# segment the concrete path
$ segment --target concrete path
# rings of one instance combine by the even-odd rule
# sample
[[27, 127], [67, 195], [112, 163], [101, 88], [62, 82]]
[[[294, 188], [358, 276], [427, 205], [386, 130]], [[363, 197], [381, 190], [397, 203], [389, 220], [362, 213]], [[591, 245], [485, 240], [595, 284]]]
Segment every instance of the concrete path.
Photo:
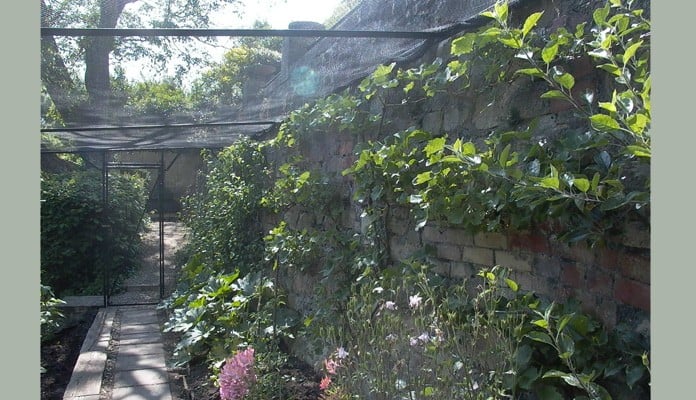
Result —
[[96, 400], [108, 398], [112, 400], [172, 400], [161, 330], [159, 312], [153, 304], [148, 306], [128, 306], [101, 308], [84, 342], [70, 382], [64, 394], [64, 400]]

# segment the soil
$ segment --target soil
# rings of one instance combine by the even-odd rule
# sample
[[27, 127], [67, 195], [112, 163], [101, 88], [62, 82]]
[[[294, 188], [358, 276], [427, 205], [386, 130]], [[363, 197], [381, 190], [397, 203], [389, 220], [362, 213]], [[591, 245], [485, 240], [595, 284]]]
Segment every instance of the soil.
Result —
[[[72, 371], [79, 355], [82, 343], [98, 311], [98, 308], [88, 308], [81, 317], [71, 318], [71, 323], [57, 334], [53, 339], [41, 344], [41, 364], [47, 371], [41, 375], [41, 400], [61, 400], [71, 377]], [[170, 383], [173, 400], [220, 400], [219, 390], [210, 379], [210, 372], [204, 362], [191, 363], [183, 368], [170, 368]], [[317, 400], [320, 394], [319, 383], [321, 378], [312, 367], [291, 356], [290, 362], [281, 369], [280, 374], [284, 378], [283, 393], [279, 399], [306, 400]], [[165, 228], [165, 236], [168, 250], [166, 254], [173, 258], [177, 248], [185, 243], [183, 229], [178, 223], [174, 223], [170, 230]], [[152, 259], [154, 255], [147, 253], [158, 252], [156, 230], [151, 229], [148, 235], [143, 236], [146, 242], [144, 259]], [[165, 350], [171, 355], [179, 339], [178, 334], [172, 333], [163, 333], [163, 343]], [[169, 281], [168, 290], [171, 290], [173, 282]], [[172, 265], [174, 261], [166, 260], [167, 265]], [[145, 280], [150, 279], [143, 274]], [[173, 272], [177, 271], [167, 268]]]
[[79, 355], [82, 344], [86, 335], [98, 311], [98, 308], [89, 308], [81, 317], [77, 319], [69, 326], [58, 332], [54, 338], [46, 342], [41, 344], [41, 366], [45, 368], [46, 372], [42, 373], [40, 380], [42, 400], [63, 400], [63, 395], [71, 377], [72, 371]]

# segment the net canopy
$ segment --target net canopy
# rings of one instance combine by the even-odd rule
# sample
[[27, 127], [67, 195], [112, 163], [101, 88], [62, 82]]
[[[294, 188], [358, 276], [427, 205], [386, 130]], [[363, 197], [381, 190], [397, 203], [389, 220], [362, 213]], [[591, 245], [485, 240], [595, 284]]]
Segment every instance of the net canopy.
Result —
[[[380, 64], [412, 61], [423, 55], [425, 50], [480, 23], [479, 13], [494, 5], [495, 0], [362, 0], [328, 29], [316, 22], [293, 21], [286, 29], [254, 28], [228, 28], [222, 25], [199, 28], [158, 26], [152, 27], [136, 26], [121, 13], [121, 19], [109, 28], [94, 28], [105, 24], [91, 24], [59, 17], [62, 10], [42, 4], [42, 82], [44, 90], [42, 108], [42, 152], [122, 150], [145, 150], [225, 147], [244, 137], [254, 137], [273, 130], [290, 112], [303, 104], [346, 88], [367, 76]], [[224, 74], [202, 73], [202, 79], [186, 82], [193, 73], [177, 67], [179, 61], [191, 60], [194, 56], [203, 61], [239, 59], [248, 60], [244, 72], [234, 75], [241, 81], [224, 84]], [[84, 79], [83, 90], [68, 90], [65, 82], [75, 82], [64, 67], [72, 61]], [[197, 105], [175, 102], [175, 86], [166, 82], [187, 86]], [[146, 64], [152, 61], [168, 66], [171, 73], [160, 72], [146, 77]], [[229, 39], [228, 52], [220, 56], [220, 48], [208, 44], [213, 39]], [[103, 3], [136, 4], [133, 0], [102, 0]], [[97, 64], [104, 59], [109, 60], [108, 73]], [[69, 52], [70, 47], [84, 50], [82, 59], [74, 58], [80, 51]], [[111, 53], [99, 58], [99, 48]], [[124, 62], [136, 55], [142, 56], [139, 60]], [[158, 102], [148, 101], [157, 92]], [[225, 71], [217, 63], [213, 71]], [[107, 12], [102, 4], [102, 19]]]

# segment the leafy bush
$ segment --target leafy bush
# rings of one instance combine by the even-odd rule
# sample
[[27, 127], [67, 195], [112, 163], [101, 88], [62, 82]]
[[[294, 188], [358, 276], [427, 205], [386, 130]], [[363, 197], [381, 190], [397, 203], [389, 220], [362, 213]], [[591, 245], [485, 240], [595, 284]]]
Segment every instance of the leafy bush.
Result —
[[341, 325], [328, 326], [323, 332], [330, 348], [341, 348], [340, 362], [333, 353], [324, 362], [326, 399], [337, 393], [349, 393], [363, 398], [386, 399], [416, 399], [439, 398], [476, 399], [503, 398], [526, 399], [531, 398], [546, 399], [584, 398], [601, 400], [613, 398], [646, 398], [648, 391], [647, 341], [621, 326], [610, 332], [589, 316], [579, 311], [572, 301], [565, 304], [548, 303], [533, 293], [524, 291], [509, 277], [509, 269], [498, 267], [478, 272], [479, 285], [472, 285], [465, 281], [449, 281], [431, 272], [426, 264], [414, 262], [400, 269], [389, 268], [356, 284]]
[[109, 174], [109, 203], [107, 213], [103, 209], [101, 171], [77, 170], [58, 174], [42, 173], [41, 191], [41, 281], [61, 296], [76, 294], [102, 294], [104, 267], [108, 268], [110, 275], [111, 291], [134, 268], [140, 247], [140, 234], [144, 228], [145, 206], [147, 195], [144, 178], [137, 174]]
[[236, 144], [225, 149], [216, 155], [206, 152], [207, 170], [203, 172], [201, 187], [196, 193], [183, 199], [182, 219], [190, 230], [190, 239], [191, 252], [202, 257], [202, 261], [211, 271], [232, 273], [237, 267], [244, 273], [258, 269], [263, 260], [263, 234], [260, 229], [260, 219], [261, 201], [268, 181], [266, 163], [259, 145], [249, 140], [242, 140]]
[[41, 291], [40, 296], [40, 311], [41, 315], [40, 319], [41, 337], [41, 342], [46, 341], [51, 339], [53, 335], [60, 327], [64, 317], [58, 306], [65, 303], [64, 301], [56, 297], [51, 287], [42, 284], [40, 287]]

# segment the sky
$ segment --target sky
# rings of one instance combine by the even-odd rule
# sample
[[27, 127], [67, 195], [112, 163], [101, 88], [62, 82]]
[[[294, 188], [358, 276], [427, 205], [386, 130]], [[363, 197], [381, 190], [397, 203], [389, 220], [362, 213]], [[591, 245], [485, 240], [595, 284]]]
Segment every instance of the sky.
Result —
[[[240, 0], [243, 4], [243, 14], [241, 18], [229, 9], [222, 9], [217, 15], [211, 16], [211, 28], [223, 28], [240, 29], [251, 28], [256, 20], [266, 21], [271, 25], [271, 29], [287, 29], [290, 22], [297, 21], [311, 21], [323, 23], [333, 14], [335, 9], [341, 4], [342, 0]], [[148, 79], [152, 78], [139, 61], [124, 63], [127, 78], [134, 80]], [[206, 46], [212, 61], [220, 61], [227, 48], [233, 47], [232, 39], [219, 37], [218, 41], [219, 47]], [[188, 84], [198, 74], [194, 72], [184, 83]], [[240, 8], [239, 3], [231, 7]]]
[[[273, 29], [287, 29], [290, 22], [295, 21], [306, 21], [323, 22], [332, 15], [333, 12], [342, 1], [339, 0], [243, 0], [245, 13], [245, 20], [239, 21], [245, 26], [236, 26], [241, 28], [250, 27], [256, 19], [265, 20], [270, 23]], [[220, 28], [229, 25], [224, 23], [225, 13], [221, 13]]]

